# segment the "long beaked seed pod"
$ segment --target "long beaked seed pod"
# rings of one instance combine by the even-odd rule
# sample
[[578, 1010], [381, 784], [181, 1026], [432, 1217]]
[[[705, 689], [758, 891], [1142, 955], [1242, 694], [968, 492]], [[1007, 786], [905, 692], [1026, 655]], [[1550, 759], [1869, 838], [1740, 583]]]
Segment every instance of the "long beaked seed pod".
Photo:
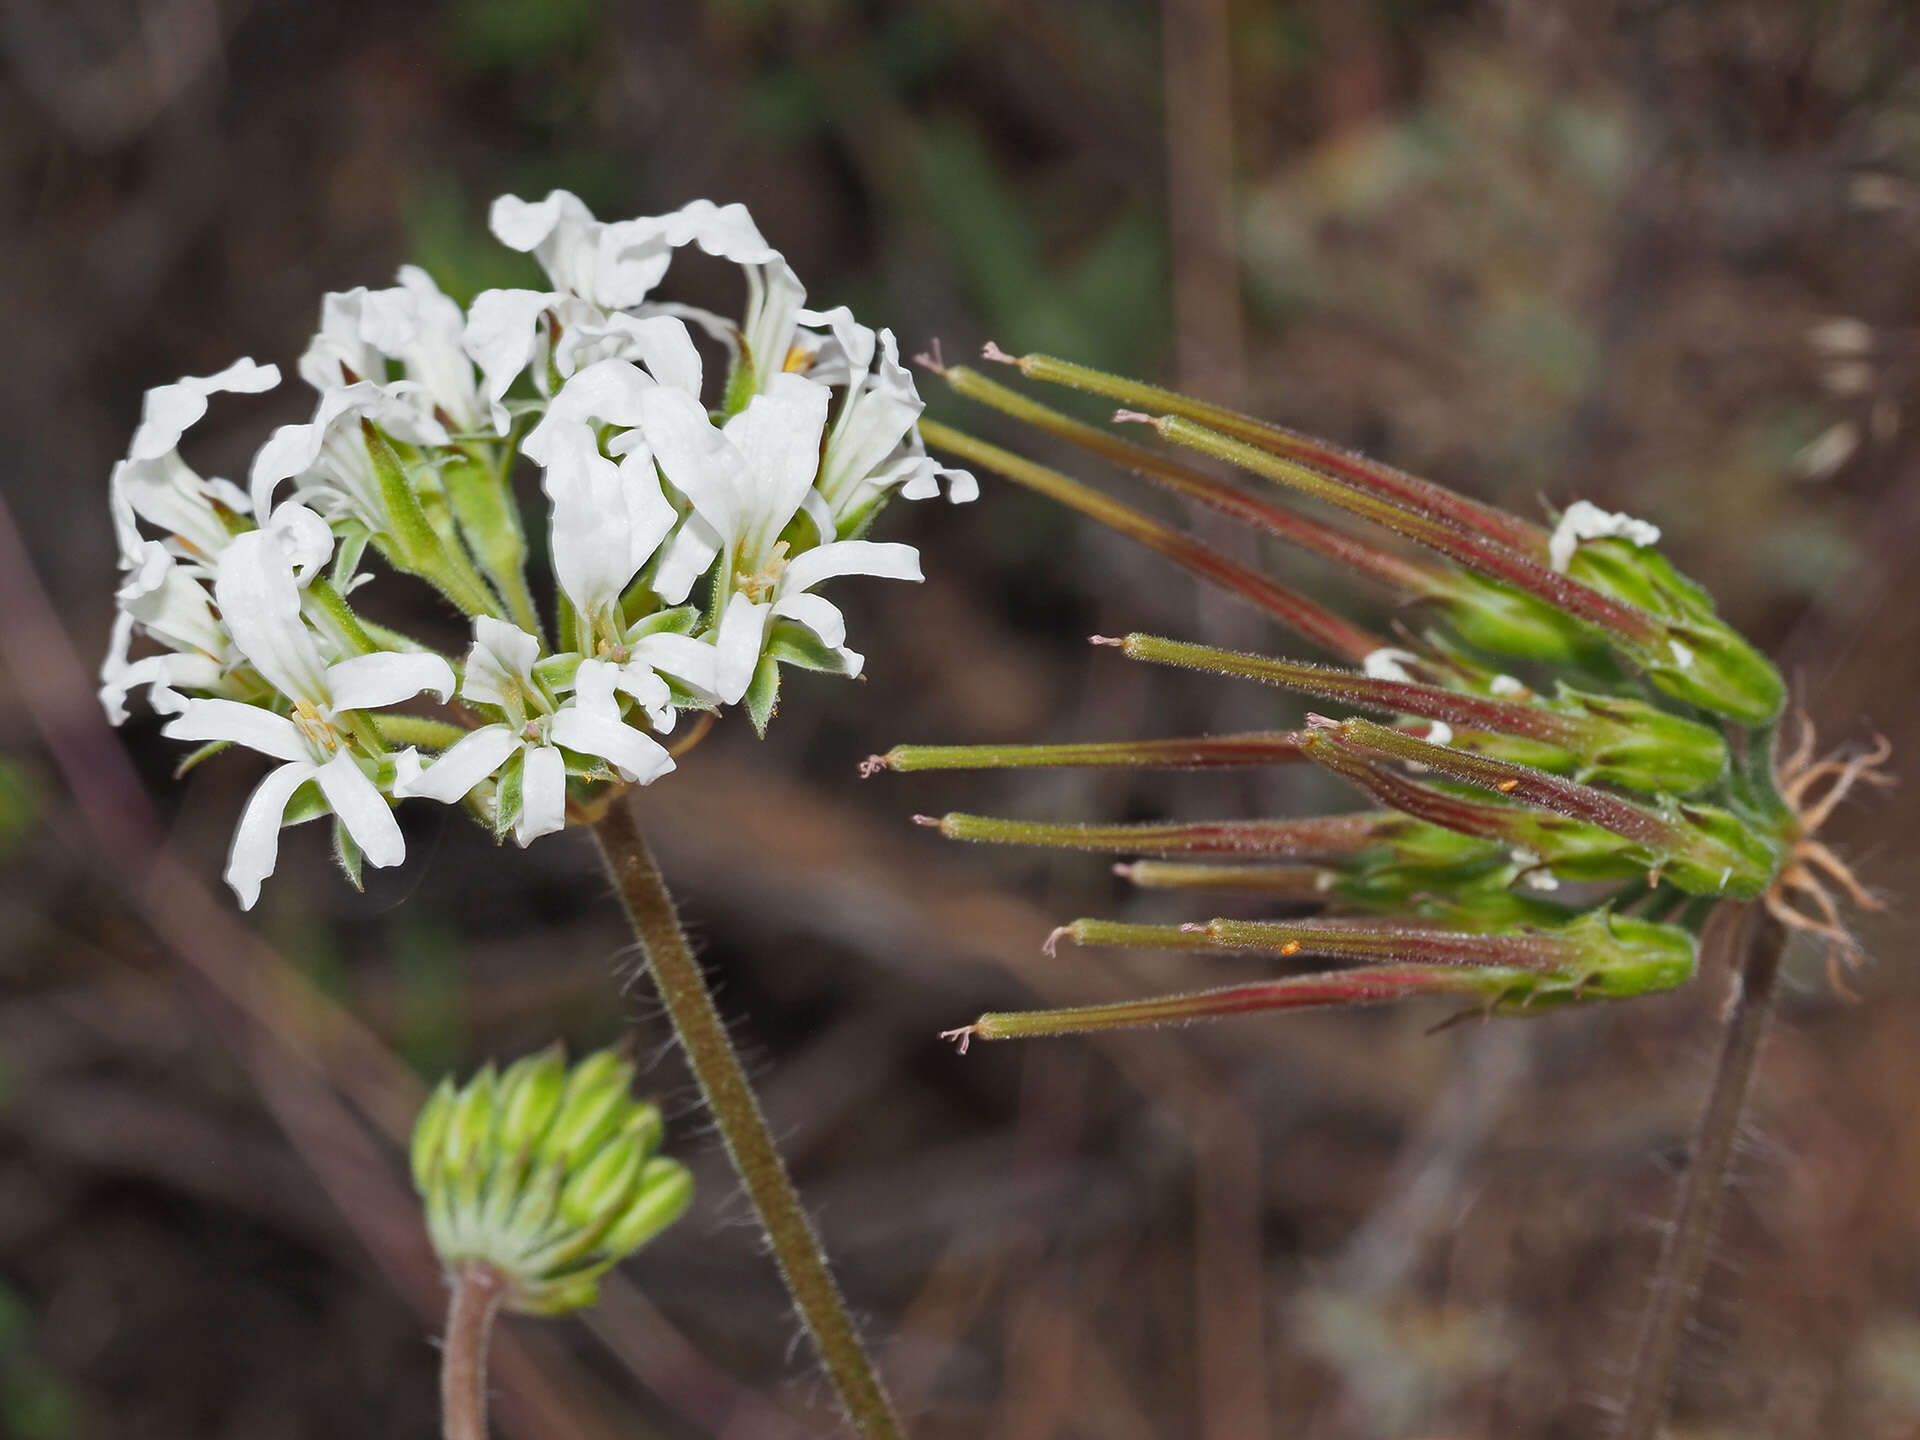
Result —
[[[1396, 591], [1403, 607], [1390, 644], [1118, 500], [948, 426], [927, 426], [929, 441], [1114, 528], [1264, 607], [1345, 665], [1253, 654], [1140, 633], [1094, 641], [1143, 662], [1268, 685], [1377, 719], [1306, 717], [1305, 729], [1192, 740], [1105, 741], [1023, 746], [899, 746], [866, 769], [1077, 767], [1199, 769], [1303, 758], [1355, 785], [1385, 810], [1325, 817], [1075, 824], [956, 814], [919, 820], [956, 839], [1120, 855], [1113, 873], [1140, 889], [1258, 897], [1295, 916], [1163, 924], [1078, 919], [1048, 942], [1173, 949], [1191, 966], [1210, 952], [1240, 951], [1344, 962], [1350, 970], [1070, 1010], [984, 1016], [954, 1038], [1055, 1034], [1309, 1007], [1452, 995], [1480, 1014], [1526, 1015], [1573, 1001], [1628, 998], [1683, 983], [1694, 971], [1695, 932], [1715, 901], [1764, 898], [1774, 916], [1852, 953], [1822, 875], [1864, 896], [1840, 861], [1811, 835], [1854, 783], [1884, 784], [1881, 753], [1815, 764], [1809, 742], [1776, 759], [1774, 725], [1786, 694], [1777, 670], [1717, 615], [1710, 597], [1659, 553], [1657, 525], [1577, 500], [1536, 523], [1336, 446], [1220, 406], [1045, 355], [1010, 356], [989, 344], [984, 355], [1033, 379], [1121, 403], [1113, 422], [1149, 426], [1170, 449], [1124, 439], [961, 366], [932, 365], [955, 393], [1139, 478]], [[1289, 497], [1332, 508], [1396, 537], [1379, 541], [1296, 511]], [[1831, 776], [1828, 799], [1804, 798]]]
[[1355, 661], [1380, 648], [1383, 641], [1302, 594], [1224, 556], [1197, 541], [1058, 472], [928, 420], [920, 426], [929, 443], [966, 457], [970, 462], [1041, 493], [1168, 557], [1181, 567], [1253, 605], [1326, 650]]

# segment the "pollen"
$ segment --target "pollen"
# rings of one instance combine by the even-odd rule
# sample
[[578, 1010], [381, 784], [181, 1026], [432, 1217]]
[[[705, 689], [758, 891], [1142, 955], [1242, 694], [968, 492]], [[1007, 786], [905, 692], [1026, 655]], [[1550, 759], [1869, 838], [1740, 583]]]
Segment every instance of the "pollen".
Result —
[[1496, 789], [1502, 793], [1510, 793], [1518, 788], [1520, 781], [1516, 778], [1511, 778], [1497, 783]]
[[1279, 953], [1285, 956], [1293, 956], [1299, 954], [1303, 947], [1298, 941], [1287, 941], [1281, 947]]

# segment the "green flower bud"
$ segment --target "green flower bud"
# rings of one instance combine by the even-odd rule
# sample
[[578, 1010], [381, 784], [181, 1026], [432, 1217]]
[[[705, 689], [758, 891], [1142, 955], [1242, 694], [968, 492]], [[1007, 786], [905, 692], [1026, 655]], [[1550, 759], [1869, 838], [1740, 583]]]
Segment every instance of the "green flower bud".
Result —
[[509, 1153], [530, 1152], [547, 1132], [559, 1110], [567, 1079], [563, 1049], [557, 1044], [537, 1055], [526, 1057], [514, 1063], [502, 1074], [499, 1089], [500, 1113], [498, 1131], [503, 1149]]
[[449, 1076], [435, 1089], [417, 1119], [410, 1148], [411, 1169], [416, 1189], [423, 1193], [427, 1190], [430, 1179], [440, 1163], [457, 1093]]
[[664, 1157], [654, 1157], [643, 1167], [637, 1192], [625, 1211], [603, 1238], [603, 1245], [614, 1253], [630, 1253], [648, 1242], [680, 1218], [690, 1206], [693, 1195], [693, 1176], [681, 1162]]
[[666, 1228], [689, 1204], [692, 1181], [682, 1165], [653, 1156], [664, 1129], [658, 1107], [629, 1097], [633, 1065], [609, 1051], [594, 1054], [569, 1071], [558, 1046], [515, 1063], [499, 1075], [488, 1065], [463, 1090], [444, 1080], [420, 1113], [412, 1145], [414, 1179], [424, 1199], [429, 1233], [439, 1257], [450, 1268], [466, 1260], [483, 1260], [507, 1278], [506, 1308], [523, 1313], [555, 1314], [594, 1303], [600, 1275]]

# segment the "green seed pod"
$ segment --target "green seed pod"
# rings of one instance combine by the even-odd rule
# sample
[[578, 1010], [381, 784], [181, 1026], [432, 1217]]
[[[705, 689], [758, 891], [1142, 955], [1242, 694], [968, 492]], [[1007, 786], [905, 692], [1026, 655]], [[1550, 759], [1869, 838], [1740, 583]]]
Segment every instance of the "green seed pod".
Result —
[[1446, 593], [1435, 600], [1436, 608], [1459, 638], [1475, 648], [1494, 655], [1549, 664], [1587, 666], [1606, 663], [1606, 643], [1594, 629], [1537, 599], [1501, 582], [1456, 569], [1446, 573]]
[[424, 1199], [428, 1229], [437, 1253], [449, 1269], [466, 1260], [484, 1260], [507, 1278], [506, 1308], [523, 1313], [555, 1314], [594, 1303], [599, 1275], [665, 1229], [689, 1204], [692, 1183], [683, 1166], [654, 1156], [664, 1128], [657, 1106], [628, 1096], [634, 1067], [611, 1051], [591, 1055], [569, 1072], [559, 1047], [517, 1062], [499, 1075], [488, 1065], [463, 1090], [444, 1080], [420, 1113], [412, 1146], [415, 1182]]
[[1631, 647], [1629, 654], [1661, 692], [1750, 726], [1768, 725], [1784, 708], [1785, 686], [1776, 668], [1716, 615], [1709, 593], [1681, 573], [1659, 551], [1611, 538], [1581, 543], [1568, 563], [1569, 575], [1606, 594], [1640, 608], [1664, 622], [1662, 635], [1649, 644]]
[[1579, 716], [1588, 741], [1580, 747], [1583, 764], [1574, 773], [1582, 782], [1604, 782], [1647, 793], [1690, 794], [1715, 783], [1726, 773], [1729, 751], [1717, 731], [1638, 699], [1585, 694], [1562, 686], [1554, 708]]

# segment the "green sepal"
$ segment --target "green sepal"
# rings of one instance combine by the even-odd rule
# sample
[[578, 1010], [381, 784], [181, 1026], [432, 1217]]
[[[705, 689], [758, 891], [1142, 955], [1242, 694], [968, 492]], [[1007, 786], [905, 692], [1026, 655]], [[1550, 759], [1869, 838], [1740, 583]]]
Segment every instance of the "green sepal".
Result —
[[281, 826], [285, 828], [305, 823], [332, 813], [331, 808], [314, 780], [305, 781], [294, 791], [282, 815]]
[[768, 724], [777, 707], [780, 682], [778, 662], [773, 655], [767, 654], [760, 658], [743, 702], [757, 734], [763, 738]]
[[525, 749], [521, 748], [515, 751], [501, 768], [497, 781], [492, 825], [496, 840], [505, 840], [522, 814]]
[[643, 617], [627, 627], [626, 637], [630, 642], [651, 634], [657, 633], [687, 635], [694, 633], [700, 624], [701, 614], [696, 606], [682, 605], [667, 609], [659, 610]]
[[362, 876], [363, 862], [363, 853], [343, 823], [336, 816], [332, 828], [333, 848], [336, 861], [351, 885], [358, 892], [365, 892]]
[[780, 662], [791, 663], [804, 669], [838, 675], [848, 674], [848, 664], [837, 649], [827, 646], [807, 627], [793, 623], [777, 622], [771, 627], [765, 651], [767, 657]]
[[192, 751], [176, 765], [172, 776], [177, 780], [182, 778], [204, 761], [230, 747], [233, 742], [221, 740], [206, 742]]

